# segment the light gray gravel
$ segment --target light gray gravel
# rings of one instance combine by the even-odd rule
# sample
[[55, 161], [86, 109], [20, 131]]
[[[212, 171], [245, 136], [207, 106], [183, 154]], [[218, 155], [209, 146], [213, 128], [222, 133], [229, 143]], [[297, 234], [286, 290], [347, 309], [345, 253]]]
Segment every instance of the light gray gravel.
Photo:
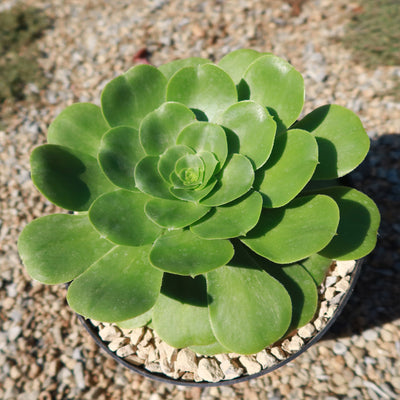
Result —
[[[382, 95], [400, 76], [400, 66], [378, 68], [372, 72], [354, 63], [349, 52], [339, 43], [356, 4], [345, 0], [307, 0], [298, 16], [291, 16], [291, 6], [280, 0], [199, 1], [195, 0], [146, 1], [132, 0], [25, 0], [26, 4], [42, 8], [53, 20], [53, 25], [38, 42], [43, 55], [38, 61], [51, 81], [41, 93], [41, 104], [21, 104], [2, 122], [7, 127], [0, 134], [0, 398], [5, 400], [92, 399], [104, 400], [215, 399], [322, 399], [400, 399], [400, 304], [398, 300], [400, 265], [400, 105], [393, 97]], [[353, 174], [356, 184], [377, 201], [383, 217], [377, 249], [364, 264], [362, 275], [351, 300], [327, 338], [285, 367], [259, 379], [225, 388], [184, 388], [154, 382], [129, 372], [101, 353], [66, 305], [64, 286], [45, 286], [32, 281], [21, 266], [16, 247], [17, 237], [26, 223], [37, 217], [60, 211], [40, 196], [29, 179], [29, 155], [33, 147], [44, 142], [47, 126], [62, 109], [77, 100], [98, 103], [101, 90], [109, 80], [132, 66], [134, 55], [144, 46], [151, 53], [150, 60], [155, 66], [180, 57], [201, 56], [217, 60], [231, 50], [246, 47], [272, 52], [289, 60], [305, 76], [306, 90], [305, 113], [322, 104], [334, 103], [349, 107], [359, 115], [369, 135], [373, 140], [370, 154], [364, 164]], [[0, 11], [16, 1], [2, 0]], [[8, 110], [0, 110], [3, 117]], [[30, 91], [38, 90], [31, 84]]]

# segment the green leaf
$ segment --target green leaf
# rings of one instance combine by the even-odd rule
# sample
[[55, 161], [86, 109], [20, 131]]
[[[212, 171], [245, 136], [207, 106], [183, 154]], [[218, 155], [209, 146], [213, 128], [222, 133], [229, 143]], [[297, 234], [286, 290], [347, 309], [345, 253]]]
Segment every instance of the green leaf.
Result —
[[256, 170], [263, 165], [270, 155], [274, 142], [276, 128], [276, 124], [265, 108], [251, 101], [242, 101], [231, 106], [221, 115], [221, 125], [229, 129], [228, 134], [228, 142], [231, 148], [228, 153], [238, 153], [246, 155], [254, 164]]
[[286, 290], [279, 282], [257, 266], [253, 260], [243, 252], [239, 251], [233, 260], [227, 265], [210, 272], [206, 275], [209, 300], [210, 319], [214, 334], [223, 347], [240, 354], [253, 354], [260, 351], [270, 344], [274, 343], [284, 335], [288, 328], [291, 320], [291, 300]]
[[185, 67], [195, 67], [202, 64], [211, 63], [211, 61], [207, 59], [198, 57], [190, 57], [190, 58], [175, 60], [171, 62], [162, 65], [157, 68], [164, 74], [164, 76], [169, 80], [176, 72]]
[[251, 49], [238, 49], [227, 54], [219, 61], [218, 66], [228, 73], [236, 85], [239, 84], [245, 72], [251, 63], [258, 58], [263, 56], [268, 53], [261, 53], [255, 50]]
[[196, 223], [190, 227], [192, 232], [201, 237], [209, 239], [226, 239], [244, 235], [257, 224], [262, 210], [262, 196], [257, 192], [253, 191], [238, 199], [231, 203], [217, 207]]
[[306, 259], [299, 262], [300, 265], [307, 270], [307, 271], [313, 278], [317, 286], [321, 285], [323, 283], [327, 273], [333, 261], [332, 259], [324, 257], [318, 254], [313, 254]]
[[117, 186], [128, 190], [137, 191], [135, 183], [134, 174], [135, 167], [139, 160], [143, 158], [145, 154], [139, 140], [138, 130], [131, 127], [122, 126], [111, 129], [103, 136], [99, 150], [98, 158], [100, 166], [110, 181]]
[[177, 200], [155, 199], [151, 199], [146, 203], [145, 210], [147, 217], [162, 227], [173, 229], [182, 228], [187, 226], [198, 220], [206, 214], [211, 208], [204, 206], [192, 202], [188, 202]]
[[158, 170], [163, 179], [168, 183], [172, 183], [170, 181], [170, 177], [172, 173], [175, 169], [175, 165], [178, 160], [185, 155], [191, 154], [195, 154], [194, 150], [187, 146], [181, 145], [175, 145], [177, 146], [172, 146], [161, 155], [158, 162]]
[[294, 129], [281, 134], [276, 137], [275, 144], [271, 155], [267, 162], [260, 170], [256, 172], [255, 187], [263, 196], [264, 207], [280, 207], [286, 204], [298, 195], [312, 177], [318, 162], [318, 147], [316, 142], [312, 135], [307, 132], [302, 130]]
[[144, 211], [145, 204], [151, 198], [144, 193], [127, 191], [120, 189], [106, 194], [100, 197], [94, 202], [89, 211], [89, 219], [96, 229], [105, 237], [112, 242], [122, 245], [133, 246], [140, 246], [153, 243], [156, 238], [162, 233], [161, 229], [150, 220], [147, 217]]
[[358, 116], [350, 110], [344, 107], [337, 105], [324, 105], [314, 110], [294, 125], [297, 128], [306, 130], [313, 134], [317, 141], [319, 149], [319, 164], [316, 169], [313, 179], [332, 179], [343, 176], [357, 167], [363, 160], [368, 152], [370, 144], [369, 139]]
[[50, 144], [45, 144], [34, 149], [30, 157], [32, 181], [41, 193], [53, 203], [65, 209], [76, 211], [86, 211], [94, 200], [100, 195], [110, 191], [115, 190], [115, 186], [111, 184], [102, 172], [98, 165], [97, 159], [71, 148]]
[[283, 264], [295, 262], [305, 258], [323, 249], [331, 240], [336, 233], [339, 221], [339, 210], [337, 204], [330, 197], [322, 195], [298, 197], [282, 208], [270, 209], [263, 209], [259, 222], [254, 229], [247, 234], [246, 238], [240, 240], [258, 254], [278, 264]]
[[39, 218], [29, 223], [20, 234], [18, 242], [18, 251], [29, 275], [34, 279], [46, 284], [56, 284], [68, 282], [75, 278], [82, 273], [91, 265], [111, 249], [114, 245], [106, 240], [101, 238], [97, 231], [93, 228], [86, 215], [53, 214]]
[[190, 154], [181, 157], [175, 164], [175, 173], [184, 186], [197, 186], [201, 184], [203, 180], [205, 166], [201, 158], [196, 154], [192, 155]]
[[361, 258], [367, 255], [374, 249], [377, 239], [377, 233], [380, 222], [380, 216], [379, 211], [373, 200], [366, 195], [354, 189], [346, 187], [334, 187], [318, 191], [333, 198], [339, 206], [340, 218], [337, 234], [328, 245], [319, 253], [323, 256], [338, 260], [352, 260]]
[[299, 264], [284, 265], [284, 266], [271, 263], [263, 263], [262, 265], [263, 269], [282, 284], [288, 292], [290, 296], [292, 305], [292, 318], [290, 326], [290, 330], [294, 330], [307, 324], [314, 316], [318, 307], [318, 292], [317, 287], [311, 275]]
[[177, 199], [184, 200], [193, 202], [197, 202], [209, 194], [217, 184], [217, 180], [213, 177], [208, 183], [206, 187], [194, 190], [190, 189], [183, 189], [171, 187], [169, 192]]
[[218, 182], [214, 189], [210, 193], [209, 195], [201, 200], [201, 203], [208, 206], [219, 206], [230, 202], [240, 197], [249, 191], [252, 186], [254, 179], [254, 171], [251, 163], [245, 156], [238, 154], [233, 154], [220, 174]]
[[162, 177], [159, 172], [158, 167], [159, 157], [151, 156], [147, 156], [142, 159], [136, 166], [134, 175], [137, 188], [141, 191], [152, 196], [167, 199], [175, 199], [172, 195], [169, 190], [169, 185]]
[[223, 129], [218, 125], [206, 122], [197, 121], [185, 127], [180, 133], [177, 139], [177, 144], [185, 145], [192, 148], [197, 152], [202, 152], [207, 151], [213, 153], [220, 163], [220, 168], [224, 165], [228, 151], [226, 135]]
[[100, 108], [94, 104], [86, 103], [78, 103], [70, 106], [63, 110], [50, 125], [48, 130], [47, 139], [48, 143], [61, 145], [72, 148], [79, 151], [90, 155], [97, 158], [98, 149], [102, 135], [110, 128], [104, 119]]
[[195, 120], [195, 114], [188, 108], [182, 104], [171, 102], [165, 103], [156, 110], [148, 114], [143, 120], [140, 126], [140, 139], [143, 147], [148, 155], [159, 155], [161, 154], [176, 143], [176, 139], [180, 131], [187, 125], [191, 123]]
[[302, 76], [294, 67], [284, 60], [276, 56], [269, 54], [255, 60], [246, 71], [243, 79], [248, 85], [250, 92], [250, 99], [265, 106], [278, 124], [278, 131], [280, 132], [288, 128], [295, 122], [301, 111], [304, 103], [304, 82]]
[[107, 84], [104, 89], [101, 96], [101, 102], [103, 114], [110, 126], [128, 125], [138, 129], [141, 121], [147, 114], [155, 109], [165, 102], [165, 94], [167, 81], [164, 75], [156, 68], [150, 65], [142, 64], [132, 68], [122, 75], [118, 76]]
[[197, 67], [186, 67], [181, 69], [172, 76], [168, 83], [167, 90], [167, 101], [176, 101], [185, 104], [187, 107], [199, 110], [205, 113], [209, 121], [215, 120], [217, 116], [232, 104], [237, 102], [237, 93], [235, 85], [231, 78], [220, 68], [212, 64], [204, 64]]
[[229, 353], [229, 350], [224, 347], [218, 342], [217, 341], [208, 345], [203, 345], [191, 346], [188, 348], [198, 354], [205, 355], [209, 355], [209, 356], [226, 353]]
[[234, 252], [232, 244], [227, 240], [206, 240], [199, 237], [188, 230], [175, 230], [167, 232], [156, 240], [150, 253], [150, 260], [153, 265], [164, 271], [180, 275], [189, 275], [193, 276], [204, 273], [221, 266], [228, 262], [232, 257]]
[[153, 309], [153, 326], [160, 338], [175, 348], [184, 348], [193, 345], [208, 345], [215, 342], [215, 338], [210, 325], [208, 311], [206, 283], [204, 276], [200, 275], [195, 278], [168, 274], [164, 274], [163, 284], [160, 295]]
[[145, 326], [151, 321], [153, 308], [151, 308], [151, 309], [136, 317], [132, 318], [122, 321], [117, 322], [117, 326], [121, 328], [122, 329], [132, 329], [139, 328]]
[[163, 273], [149, 265], [148, 256], [150, 246], [135, 247], [117, 246], [108, 253], [72, 282], [68, 289], [67, 300], [72, 309], [83, 316], [99, 321], [110, 322], [123, 321], [141, 315], [152, 308], [156, 301], [160, 290]]
[[198, 154], [201, 158], [204, 164], [204, 170], [203, 183], [201, 187], [202, 188], [206, 187], [210, 180], [213, 176], [219, 163], [215, 156], [210, 152], [206, 151], [200, 151], [202, 152], [198, 152]]

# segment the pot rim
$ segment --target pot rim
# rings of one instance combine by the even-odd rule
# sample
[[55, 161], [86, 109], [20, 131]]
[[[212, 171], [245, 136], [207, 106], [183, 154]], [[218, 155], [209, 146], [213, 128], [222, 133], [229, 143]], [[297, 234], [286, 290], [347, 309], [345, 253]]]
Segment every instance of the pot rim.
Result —
[[361, 268], [364, 258], [357, 260], [350, 277], [349, 287], [339, 302], [338, 306], [324, 328], [322, 329], [305, 344], [302, 348], [285, 359], [277, 363], [270, 367], [263, 369], [257, 373], [243, 376], [229, 380], [222, 380], [218, 382], [197, 382], [188, 380], [176, 379], [167, 376], [161, 373], [151, 372], [141, 366], [134, 365], [117, 356], [115, 352], [111, 351], [98, 334], [98, 329], [93, 325], [89, 319], [85, 319], [82, 315], [76, 314], [78, 318], [87, 331], [97, 344], [117, 362], [127, 368], [143, 376], [159, 382], [184, 386], [206, 387], [230, 385], [251, 380], [267, 374], [287, 364], [299, 356], [324, 336], [339, 316], [344, 308], [353, 292], [361, 271]]

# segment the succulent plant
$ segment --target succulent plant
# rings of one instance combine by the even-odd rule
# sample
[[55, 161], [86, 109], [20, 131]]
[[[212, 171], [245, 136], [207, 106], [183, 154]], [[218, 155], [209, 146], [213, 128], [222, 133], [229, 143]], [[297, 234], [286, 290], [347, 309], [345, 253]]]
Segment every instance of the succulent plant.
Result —
[[56, 214], [38, 218], [27, 225], [19, 237], [19, 252], [29, 274], [46, 285], [70, 282], [67, 299], [72, 309], [88, 318], [130, 328], [149, 324], [166, 342], [175, 347], [189, 347], [202, 354], [229, 352], [249, 354], [259, 351], [312, 319], [318, 306], [318, 287], [333, 260], [359, 259], [374, 249], [380, 216], [374, 202], [364, 194], [350, 187], [340, 186], [338, 179], [347, 174], [360, 164], [368, 152], [369, 140], [358, 117], [352, 111], [337, 105], [323, 105], [298, 121], [304, 102], [304, 78], [288, 62], [271, 54], [247, 50], [237, 50], [225, 56], [217, 65], [203, 58], [190, 58], [171, 62], [162, 66], [138, 65], [108, 83], [101, 94], [101, 107], [86, 103], [73, 104], [59, 114], [48, 129], [48, 143], [34, 149], [31, 156], [32, 180], [39, 191], [53, 203], [74, 213]]

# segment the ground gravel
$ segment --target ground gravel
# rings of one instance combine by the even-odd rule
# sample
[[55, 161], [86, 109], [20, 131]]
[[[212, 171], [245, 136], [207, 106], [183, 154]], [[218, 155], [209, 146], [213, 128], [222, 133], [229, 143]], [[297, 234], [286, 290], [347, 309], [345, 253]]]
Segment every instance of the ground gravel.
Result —
[[[400, 67], [380, 67], [372, 71], [356, 64], [340, 41], [356, 3], [343, 0], [325, 0], [291, 1], [295, 8], [280, 0], [238, 0], [234, 1], [160, 0], [28, 0], [23, 3], [39, 7], [53, 19], [53, 25], [40, 40], [41, 57], [38, 61], [51, 81], [46, 89], [40, 92], [41, 101], [36, 104], [20, 104], [12, 114], [3, 109], [2, 124], [5, 128], [0, 134], [0, 398], [6, 400], [95, 399], [192, 400], [233, 399], [325, 399], [396, 399], [400, 397], [400, 306], [398, 294], [400, 267], [400, 104], [385, 94], [400, 79]], [[23, 227], [33, 219], [59, 210], [39, 195], [29, 179], [29, 154], [34, 146], [44, 143], [47, 126], [62, 109], [76, 101], [99, 102], [99, 95], [107, 81], [131, 67], [139, 50], [146, 48], [154, 66], [181, 57], [200, 56], [218, 60], [229, 51], [243, 47], [272, 52], [289, 60], [305, 76], [306, 92], [305, 113], [325, 103], [336, 103], [350, 108], [359, 115], [372, 141], [371, 151], [365, 162], [352, 175], [357, 186], [376, 200], [383, 217], [378, 246], [364, 264], [362, 275], [350, 302], [328, 337], [288, 365], [262, 378], [228, 387], [203, 389], [178, 387], [154, 382], [131, 373], [101, 353], [66, 305], [64, 286], [45, 286], [32, 281], [21, 266], [16, 247], [16, 240]], [[0, 11], [17, 2], [2, 0]], [[33, 84], [27, 90], [37, 90]]]

